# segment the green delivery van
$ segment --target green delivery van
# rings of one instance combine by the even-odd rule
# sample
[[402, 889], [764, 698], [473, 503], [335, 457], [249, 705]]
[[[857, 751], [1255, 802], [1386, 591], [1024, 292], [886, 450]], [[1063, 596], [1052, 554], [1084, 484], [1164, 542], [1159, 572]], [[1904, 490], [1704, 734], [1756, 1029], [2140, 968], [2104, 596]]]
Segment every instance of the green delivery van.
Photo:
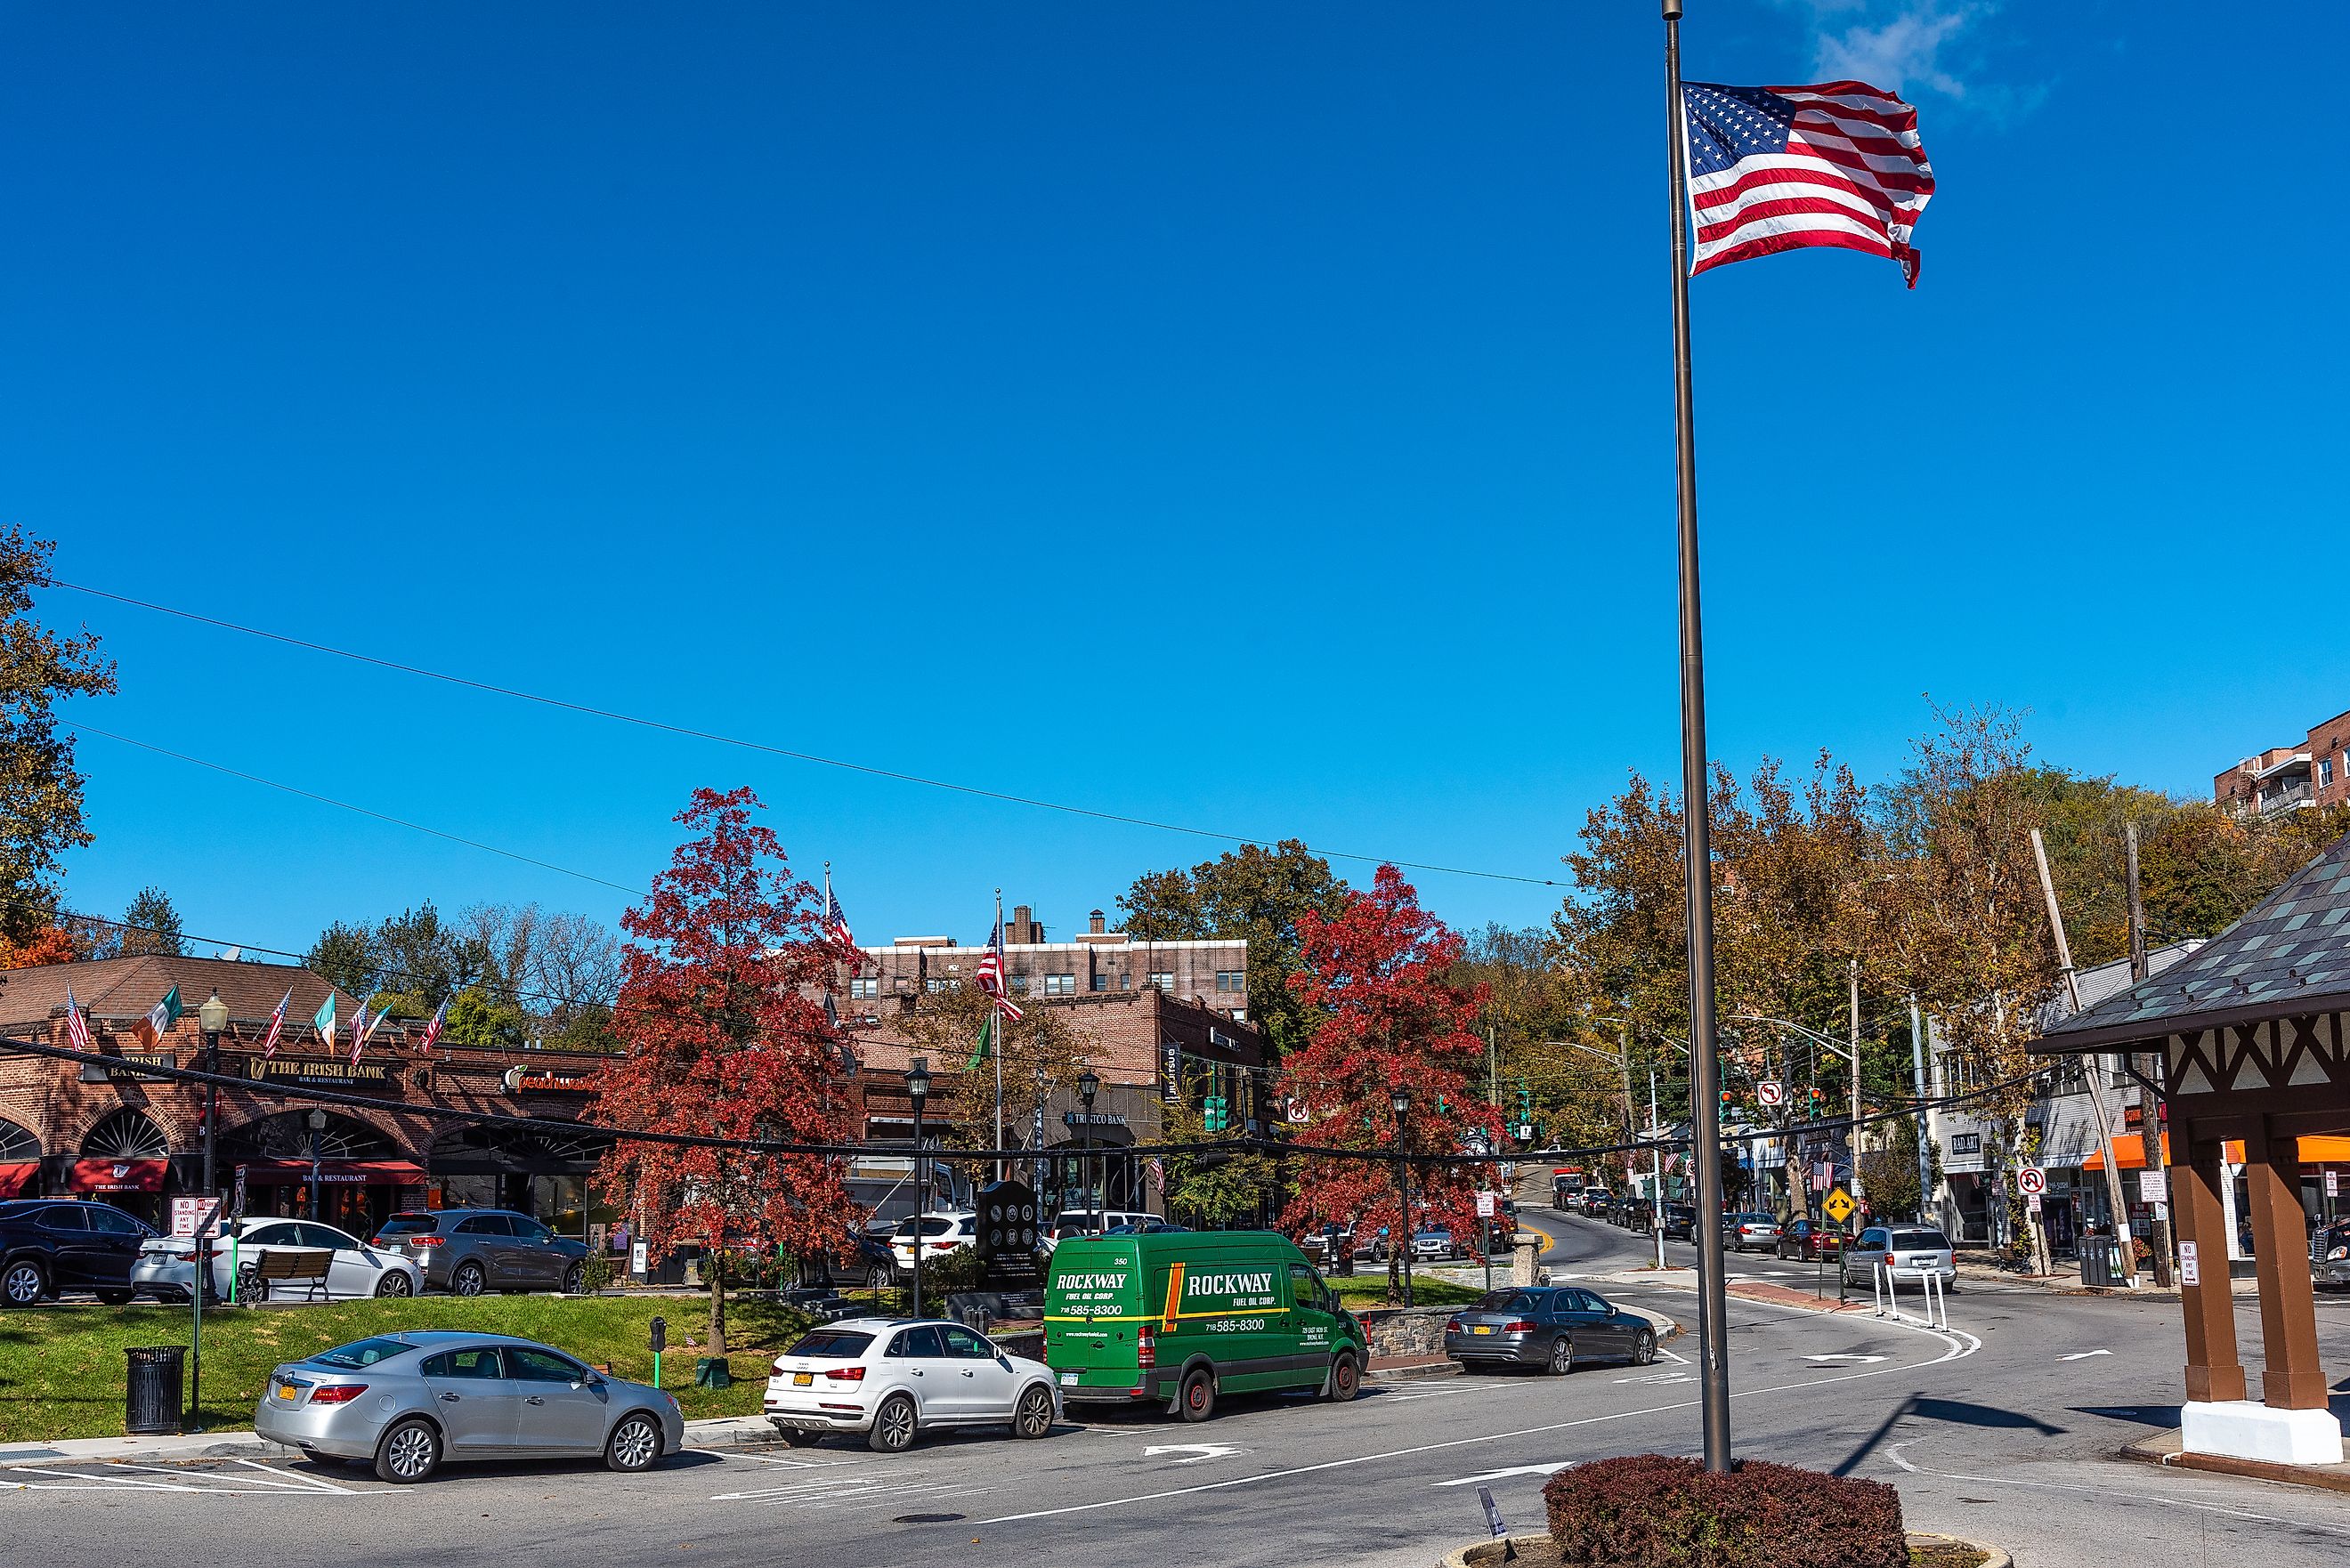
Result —
[[1269, 1231], [1181, 1232], [1070, 1238], [1054, 1251], [1045, 1300], [1045, 1359], [1055, 1374], [1065, 1403], [1162, 1401], [1190, 1422], [1207, 1419], [1221, 1394], [1307, 1388], [1336, 1401], [1354, 1397], [1367, 1360], [1367, 1335], [1289, 1238]]

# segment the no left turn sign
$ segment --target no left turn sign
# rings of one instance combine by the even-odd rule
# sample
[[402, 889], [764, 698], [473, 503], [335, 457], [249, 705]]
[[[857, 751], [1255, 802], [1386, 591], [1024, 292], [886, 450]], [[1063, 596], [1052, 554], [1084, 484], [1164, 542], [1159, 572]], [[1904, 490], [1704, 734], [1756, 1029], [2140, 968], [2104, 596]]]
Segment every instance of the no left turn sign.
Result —
[[1782, 1105], [1783, 1097], [1783, 1086], [1779, 1081], [1766, 1080], [1757, 1083], [1757, 1096], [1762, 1106], [1774, 1107]]
[[2044, 1193], [2048, 1186], [2044, 1168], [2034, 1167], [2019, 1168], [2017, 1174], [2018, 1189], [2026, 1196], [2037, 1196]]

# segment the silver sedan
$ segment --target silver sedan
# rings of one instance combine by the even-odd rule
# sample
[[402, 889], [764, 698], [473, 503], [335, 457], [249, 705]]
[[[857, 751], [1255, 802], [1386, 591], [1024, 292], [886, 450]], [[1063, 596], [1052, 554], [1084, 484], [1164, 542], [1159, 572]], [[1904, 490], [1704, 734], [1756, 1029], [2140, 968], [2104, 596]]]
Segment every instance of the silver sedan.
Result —
[[418, 1331], [363, 1339], [274, 1369], [255, 1409], [255, 1433], [313, 1456], [370, 1462], [378, 1478], [393, 1483], [421, 1482], [446, 1461], [598, 1456], [615, 1471], [639, 1472], [682, 1446], [682, 1419], [674, 1397], [664, 1391], [602, 1375], [554, 1347], [512, 1337], [447, 1331]]

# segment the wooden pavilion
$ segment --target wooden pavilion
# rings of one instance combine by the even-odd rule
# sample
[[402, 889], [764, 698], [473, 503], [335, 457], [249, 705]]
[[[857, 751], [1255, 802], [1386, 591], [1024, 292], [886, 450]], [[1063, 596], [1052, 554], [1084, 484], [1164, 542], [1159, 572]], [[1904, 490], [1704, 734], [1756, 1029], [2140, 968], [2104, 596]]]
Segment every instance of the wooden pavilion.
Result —
[[[2290, 1464], [2335, 1464], [2344, 1460], [2343, 1427], [2329, 1410], [2328, 1381], [2319, 1364], [2302, 1141], [2350, 1132], [2350, 838], [2345, 838], [2223, 933], [2160, 974], [2054, 1025], [2031, 1049], [2034, 1054], [2147, 1054], [2159, 1058], [2168, 1119], [2167, 1189], [2178, 1237], [2187, 1351], [2182, 1442], [2185, 1451]], [[2259, 1399], [2251, 1399], [2239, 1352], [2221, 1192], [2230, 1143], [2241, 1141], [2264, 1356]]]

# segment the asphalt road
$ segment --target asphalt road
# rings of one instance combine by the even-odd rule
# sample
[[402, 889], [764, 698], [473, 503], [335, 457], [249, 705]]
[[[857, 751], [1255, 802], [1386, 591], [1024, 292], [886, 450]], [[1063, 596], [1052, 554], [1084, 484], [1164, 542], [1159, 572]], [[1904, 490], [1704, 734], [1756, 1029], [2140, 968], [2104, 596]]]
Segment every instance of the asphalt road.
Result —
[[[1188, 1428], [1150, 1412], [1087, 1418], [1037, 1444], [970, 1436], [932, 1440], [893, 1459], [845, 1444], [740, 1457], [688, 1453], [637, 1479], [579, 1465], [453, 1468], [423, 1488], [387, 1489], [355, 1469], [227, 1465], [169, 1471], [58, 1464], [0, 1477], [0, 1535], [11, 1563], [150, 1563], [196, 1552], [210, 1568], [285, 1562], [290, 1552], [358, 1568], [434, 1560], [571, 1567], [584, 1557], [732, 1563], [989, 1561], [1204, 1568], [1282, 1562], [1402, 1568], [1483, 1532], [1477, 1486], [1490, 1486], [1512, 1529], [1539, 1529], [1542, 1480], [1563, 1463], [1628, 1451], [1695, 1452], [1700, 1434], [1692, 1368], [1669, 1357], [1652, 1368], [1589, 1365], [1561, 1379], [1522, 1374], [1442, 1378], [1372, 1390], [1343, 1407], [1300, 1399], [1232, 1400], [1211, 1423]], [[2034, 1568], [2106, 1563], [2151, 1540], [2195, 1542], [2268, 1565], [2334, 1564], [2350, 1552], [2350, 1499], [2222, 1478], [2158, 1472], [2109, 1458], [2123, 1442], [2172, 1420], [2181, 1354], [2174, 1306], [2014, 1292], [1954, 1297], [1952, 1334], [1732, 1301], [1733, 1436], [1741, 1453], [1886, 1480], [1900, 1487], [1912, 1526], [2001, 1542]], [[1536, 1210], [1527, 1217], [1557, 1238], [1551, 1264], [1560, 1273], [1612, 1272], [1641, 1262], [1640, 1241], [1600, 1224]], [[1601, 1289], [1690, 1322], [1693, 1296], [1648, 1285]], [[2350, 1359], [2350, 1314], [2325, 1317], [2332, 1364]]]

